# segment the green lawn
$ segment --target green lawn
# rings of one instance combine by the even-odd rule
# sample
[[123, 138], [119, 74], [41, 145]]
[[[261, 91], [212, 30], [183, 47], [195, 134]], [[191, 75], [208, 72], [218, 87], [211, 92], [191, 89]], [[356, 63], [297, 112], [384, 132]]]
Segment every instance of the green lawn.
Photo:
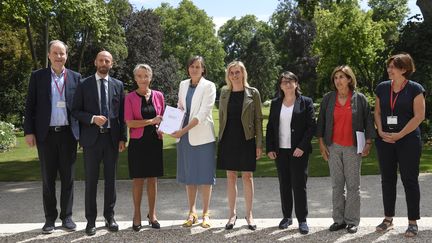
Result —
[[[11, 151], [0, 154], [0, 181], [15, 181], [40, 180], [40, 171], [39, 162], [37, 159], [37, 152], [35, 148], [28, 148], [21, 133], [17, 140], [17, 147]], [[174, 140], [168, 136], [164, 136], [164, 164], [165, 174], [164, 178], [175, 178], [176, 174], [176, 150]], [[329, 174], [327, 163], [321, 158], [316, 138], [313, 141], [313, 152], [310, 157], [309, 176], [315, 177], [320, 176], [328, 176]], [[253, 174], [257, 177], [273, 177], [277, 176], [276, 169], [273, 161], [264, 156], [257, 164], [257, 171]], [[377, 162], [375, 149], [373, 148], [370, 155], [367, 158], [363, 159], [362, 170], [363, 175], [379, 174], [379, 171]], [[424, 146], [423, 153], [421, 160], [420, 172], [432, 172], [432, 148], [429, 146]], [[120, 154], [118, 174], [118, 179], [128, 179], [127, 151]], [[83, 180], [84, 176], [82, 150], [78, 152], [76, 167], [76, 180]], [[263, 124], [264, 130], [267, 123], [269, 108], [263, 108], [264, 120]], [[214, 108], [213, 115], [215, 120], [216, 132], [218, 131], [218, 111]], [[225, 171], [217, 171], [217, 177], [225, 177]], [[103, 171], [101, 169], [101, 177]]]

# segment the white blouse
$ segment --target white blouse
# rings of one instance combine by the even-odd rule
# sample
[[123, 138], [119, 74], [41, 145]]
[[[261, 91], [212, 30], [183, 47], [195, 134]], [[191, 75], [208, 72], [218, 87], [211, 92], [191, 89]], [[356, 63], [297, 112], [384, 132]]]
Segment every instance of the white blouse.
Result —
[[294, 104], [288, 107], [283, 104], [282, 103], [281, 112], [280, 110], [279, 131], [279, 148], [283, 148], [287, 149], [291, 148], [291, 123], [293, 111]]

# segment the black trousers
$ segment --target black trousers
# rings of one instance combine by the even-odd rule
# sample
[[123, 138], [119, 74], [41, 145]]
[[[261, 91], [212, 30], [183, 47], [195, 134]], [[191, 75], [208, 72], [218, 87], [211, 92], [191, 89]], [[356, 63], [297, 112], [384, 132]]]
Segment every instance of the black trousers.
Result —
[[395, 207], [397, 187], [397, 168], [399, 168], [401, 178], [404, 188], [409, 220], [416, 220], [420, 219], [420, 211], [419, 207], [420, 201], [420, 190], [418, 180], [420, 159], [421, 155], [422, 145], [420, 137], [410, 134], [393, 144], [384, 142], [379, 137], [375, 140], [380, 167], [381, 175], [382, 191], [385, 216], [392, 217], [395, 215]]
[[289, 149], [280, 149], [276, 159], [276, 163], [278, 174], [283, 217], [286, 218], [291, 218], [293, 206], [293, 195], [294, 193], [295, 212], [298, 222], [306, 222], [306, 218], [308, 214], [306, 185], [308, 174], [308, 159], [309, 155], [306, 151], [301, 157], [293, 157], [292, 153], [295, 150]]
[[116, 189], [115, 185], [116, 173], [116, 169], [118, 157], [118, 145], [114, 147], [109, 133], [102, 134], [99, 134], [95, 144], [91, 146], [87, 146], [83, 148], [84, 155], [85, 173], [86, 178], [85, 181], [85, 215], [87, 220], [90, 225], [94, 225], [97, 217], [97, 205], [96, 201], [97, 193], [97, 187], [99, 176], [100, 162], [103, 161], [104, 175], [104, 210], [103, 214], [106, 219], [110, 219], [114, 217], [114, 208], [116, 200]]
[[42, 179], [43, 193], [43, 204], [46, 221], [55, 222], [58, 216], [56, 194], [56, 190], [55, 186], [56, 182], [57, 174], [59, 174], [61, 183], [60, 206], [60, 219], [64, 219], [72, 215], [74, 184], [74, 177], [77, 146], [77, 142], [73, 135], [71, 130], [68, 128], [59, 132], [49, 131], [45, 141], [37, 143], [38, 156], [40, 161]]

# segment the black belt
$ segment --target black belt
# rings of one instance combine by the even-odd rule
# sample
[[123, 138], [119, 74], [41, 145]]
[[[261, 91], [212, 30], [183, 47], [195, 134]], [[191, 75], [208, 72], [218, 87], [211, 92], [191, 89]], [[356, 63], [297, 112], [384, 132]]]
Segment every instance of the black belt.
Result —
[[99, 128], [99, 133], [104, 134], [105, 133], [109, 133], [110, 132], [110, 128]]
[[65, 125], [67, 126], [51, 126], [49, 127], [49, 131], [57, 132], [61, 132], [66, 130], [69, 129], [69, 126]]

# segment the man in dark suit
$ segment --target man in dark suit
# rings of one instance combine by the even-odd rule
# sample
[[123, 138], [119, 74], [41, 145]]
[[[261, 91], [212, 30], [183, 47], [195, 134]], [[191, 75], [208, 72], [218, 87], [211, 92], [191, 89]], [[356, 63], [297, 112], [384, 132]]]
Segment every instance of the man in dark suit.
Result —
[[102, 160], [104, 164], [104, 180], [105, 184], [104, 199], [104, 209], [105, 225], [111, 231], [118, 231], [118, 226], [114, 218], [114, 208], [116, 200], [116, 191], [115, 186], [116, 168], [118, 157], [118, 152], [122, 152], [125, 148], [126, 134], [126, 127], [124, 123], [124, 90], [122, 82], [109, 76], [109, 71], [112, 67], [113, 62], [111, 54], [106, 51], [102, 51], [97, 54], [95, 65], [97, 70], [96, 74], [82, 80], [77, 89], [73, 105], [73, 116], [77, 118], [80, 122], [81, 134], [80, 143], [83, 147], [86, 180], [85, 199], [85, 213], [87, 221], [86, 231], [87, 235], [94, 235], [96, 232], [95, 223], [97, 215], [97, 206], [96, 202], [97, 186], [99, 175], [99, 165]]
[[49, 43], [49, 50], [48, 57], [52, 67], [34, 71], [31, 75], [26, 103], [25, 113], [24, 130], [26, 143], [31, 147], [36, 145], [40, 162], [43, 185], [43, 202], [46, 221], [42, 229], [42, 233], [53, 233], [55, 226], [55, 222], [58, 216], [55, 183], [57, 172], [59, 172], [61, 183], [60, 210], [60, 217], [63, 227], [69, 230], [75, 230], [76, 226], [72, 219], [74, 167], [77, 149], [77, 141], [79, 138], [79, 130], [78, 121], [71, 116], [72, 104], [75, 91], [81, 77], [79, 73], [73, 71], [65, 68], [68, 47], [62, 41], [54, 40]]

